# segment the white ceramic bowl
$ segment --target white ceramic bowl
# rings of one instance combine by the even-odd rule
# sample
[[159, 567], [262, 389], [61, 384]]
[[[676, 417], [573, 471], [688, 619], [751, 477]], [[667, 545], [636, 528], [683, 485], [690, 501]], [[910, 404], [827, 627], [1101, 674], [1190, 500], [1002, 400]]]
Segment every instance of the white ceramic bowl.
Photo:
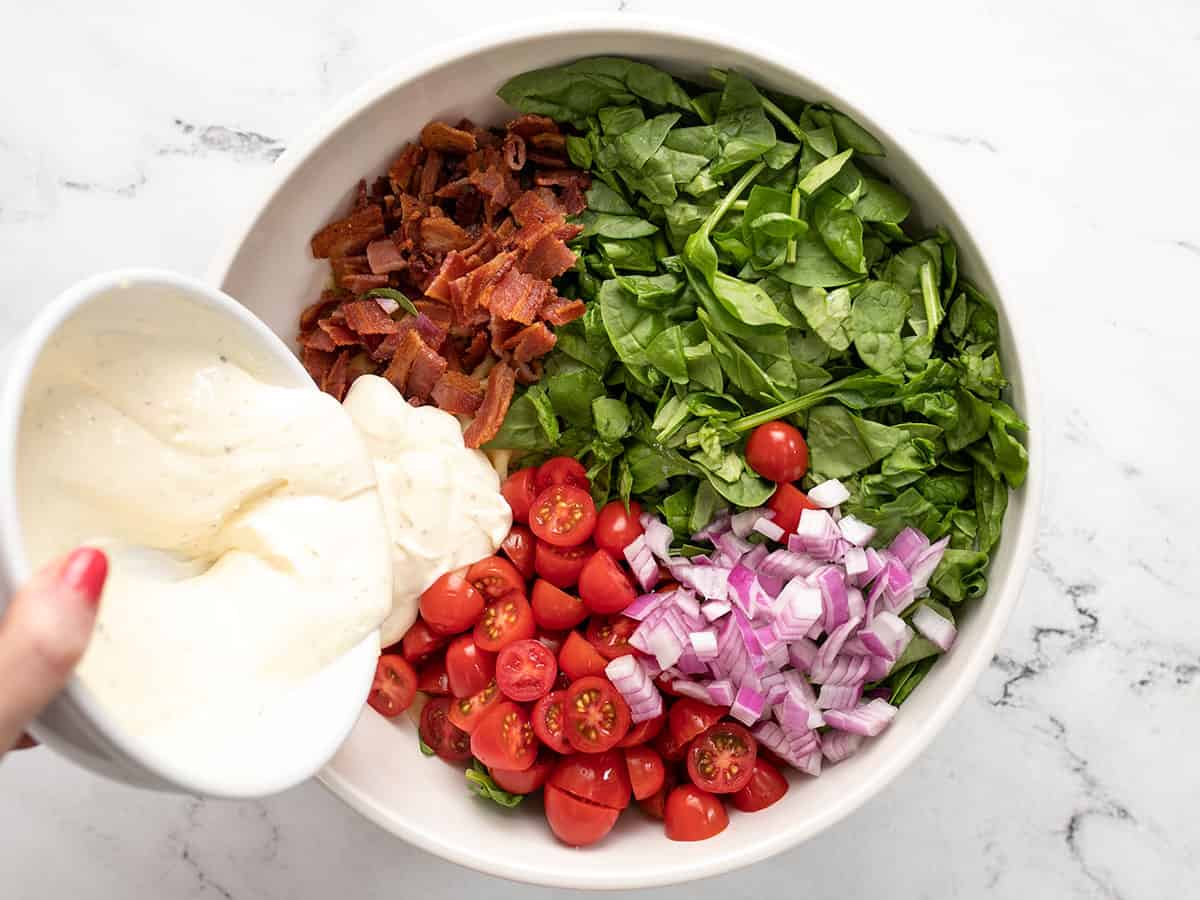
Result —
[[[329, 760], [357, 721], [372, 682], [379, 645], [378, 633], [372, 633], [360, 644], [290, 690], [285, 699], [244, 730], [225, 736], [199, 764], [165, 757], [119, 727], [76, 678], [30, 728], [36, 738], [80, 764], [110, 778], [143, 787], [222, 797], [255, 797], [275, 793], [308, 779]], [[278, 385], [316, 390], [311, 379], [284, 342], [232, 298], [195, 279], [157, 270], [128, 269], [98, 275], [76, 284], [46, 306], [0, 357], [7, 364], [0, 376], [0, 612], [13, 588], [25, 582], [31, 573], [22, 537], [15, 484], [18, 435], [27, 387], [43, 349], [63, 333], [92, 334], [125, 329], [167, 336], [204, 316], [248, 350], [244, 362], [260, 378]]]
[[634, 56], [697, 77], [711, 65], [741, 70], [762, 85], [810, 99], [829, 101], [864, 124], [888, 146], [888, 158], [879, 166], [911, 194], [921, 221], [946, 225], [959, 242], [961, 266], [1001, 307], [1005, 368], [1013, 384], [1011, 400], [1031, 424], [1029, 481], [1012, 497], [987, 596], [965, 616], [958, 643], [906, 703], [890, 728], [852, 759], [813, 779], [792, 775], [792, 788], [781, 803], [751, 816], [733, 812], [730, 828], [702, 844], [670, 843], [658, 827], [636, 814], [624, 815], [613, 833], [597, 846], [580, 852], [555, 842], [536, 802], [513, 813], [469, 796], [461, 770], [418, 756], [416, 731], [404, 720], [397, 726], [368, 711], [320, 778], [349, 804], [387, 830], [442, 857], [493, 875], [552, 886], [607, 889], [647, 887], [709, 876], [760, 860], [803, 841], [850, 813], [908, 766], [954, 713], [993, 654], [1016, 600], [1033, 545], [1040, 478], [1040, 427], [1026, 342], [1019, 336], [1015, 303], [1000, 287], [962, 217], [879, 117], [863, 111], [818, 78], [733, 38], [677, 22], [634, 21], [624, 17], [528, 23], [445, 48], [384, 75], [349, 98], [275, 164], [267, 194], [211, 266], [210, 277], [286, 339], [294, 338], [299, 310], [314, 299], [327, 274], [327, 264], [310, 258], [307, 241], [316, 229], [345, 211], [358, 178], [383, 173], [402, 143], [415, 137], [426, 121], [467, 116], [481, 123], [498, 123], [513, 115], [494, 95], [504, 80], [525, 70], [598, 54]]

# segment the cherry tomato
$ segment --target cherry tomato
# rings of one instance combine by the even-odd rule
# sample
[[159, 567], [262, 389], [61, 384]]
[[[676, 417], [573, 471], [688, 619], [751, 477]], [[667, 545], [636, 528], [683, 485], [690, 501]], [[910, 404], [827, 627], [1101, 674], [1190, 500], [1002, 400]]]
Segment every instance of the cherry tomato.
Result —
[[458, 727], [469, 734], [474, 731], [483, 716], [502, 701], [503, 697], [499, 691], [497, 683], [493, 680], [478, 693], [470, 697], [453, 699], [449, 708], [448, 715], [449, 720]]
[[596, 515], [595, 506], [590, 495], [584, 489], [567, 484], [549, 486], [539, 494], [530, 510], [529, 519], [530, 527], [536, 537], [555, 546], [570, 547], [581, 545], [589, 539], [595, 526]]
[[525, 594], [525, 579], [511, 562], [498, 556], [491, 556], [477, 562], [467, 570], [467, 580], [485, 597], [485, 601], [493, 601], [513, 592]]
[[556, 757], [552, 754], [540, 751], [533, 765], [523, 770], [495, 768], [490, 769], [491, 777], [501, 789], [516, 794], [528, 794], [541, 788], [545, 783], [556, 764]]
[[540, 493], [549, 487], [556, 485], [571, 485], [589, 492], [591, 485], [584, 466], [576, 459], [564, 456], [558, 456], [548, 460], [539, 467], [535, 479], [536, 492]]
[[778, 483], [792, 482], [800, 479], [807, 472], [809, 455], [808, 447], [801, 432], [793, 426], [782, 420], [776, 420], [759, 426], [753, 430], [746, 444], [745, 454], [748, 465], [766, 479]]
[[547, 784], [544, 793], [544, 809], [549, 826], [556, 837], [569, 846], [584, 846], [597, 842], [610, 832], [621, 811], [601, 806], [582, 800]]
[[557, 675], [557, 666], [554, 654], [537, 640], [527, 639], [507, 645], [500, 653], [497, 659], [496, 676], [501, 692], [511, 699], [520, 702], [534, 701], [550, 692]]
[[584, 800], [613, 809], [623, 809], [630, 804], [631, 786], [628, 769], [623, 756], [620, 752], [610, 751], [597, 753], [575, 753], [562, 758], [549, 778], [548, 784]]
[[509, 534], [501, 545], [501, 549], [512, 562], [523, 578], [527, 580], [534, 576], [534, 567], [535, 538], [527, 527], [518, 524], [512, 527]]
[[640, 522], [641, 508], [637, 502], [631, 502], [627, 511], [624, 503], [620, 501], [609, 502], [598, 514], [594, 535], [594, 541], [598, 548], [606, 551], [616, 558], [621, 560], [625, 548], [638, 537], [644, 534], [644, 530]]
[[514, 521], [521, 523], [527, 522], [530, 508], [538, 492], [535, 483], [537, 472], [536, 468], [526, 468], [510, 474], [502, 484], [501, 492], [511, 509]]
[[561, 754], [571, 753], [571, 748], [566, 739], [564, 731], [564, 713], [563, 704], [565, 697], [565, 691], [555, 690], [538, 700], [531, 714], [531, 724], [538, 739], [549, 748]]
[[537, 640], [554, 654], [556, 658], [559, 651], [566, 637], [566, 632], [560, 631], [545, 631], [539, 629], [536, 635]]
[[587, 640], [607, 660], [634, 653], [636, 649], [628, 644], [628, 639], [639, 626], [637, 621], [622, 615], [612, 616], [593, 616], [589, 621], [586, 632]]
[[484, 715], [471, 735], [471, 753], [489, 768], [496, 767], [505, 769], [524, 770], [532, 766], [537, 756], [538, 746], [526, 710], [511, 701], [502, 701]]
[[411, 663], [418, 663], [448, 644], [449, 636], [434, 633], [419, 616], [403, 637], [401, 643], [403, 655]]
[[587, 618], [587, 609], [581, 600], [568, 594], [544, 579], [538, 579], [534, 584], [532, 590], [532, 609], [534, 619], [540, 627], [555, 630], [564, 630], [572, 628]]
[[664, 713], [652, 719], [633, 724], [623, 739], [616, 746], [624, 748], [636, 746], [654, 740], [662, 731], [666, 723], [666, 714]]
[[383, 654], [378, 659], [374, 678], [368, 701], [371, 707], [385, 717], [396, 717], [412, 704], [417, 688], [417, 676], [411, 664], [400, 655], [394, 654]]
[[661, 756], [650, 747], [638, 746], [625, 749], [625, 756], [634, 798], [640, 801], [650, 797], [662, 788], [665, 780], [666, 767]]
[[719, 722], [695, 738], [688, 747], [687, 764], [689, 776], [695, 785], [712, 793], [735, 793], [752, 779], [757, 752], [757, 742], [747, 729], [739, 724], [728, 722]]
[[772, 521], [788, 532], [794, 533], [798, 525], [801, 514], [804, 509], [814, 509], [819, 508], [810, 501], [806, 495], [792, 484], [780, 483], [767, 503], [768, 507], [776, 513]]
[[473, 632], [475, 643], [482, 649], [497, 653], [510, 643], [532, 637], [536, 631], [533, 613], [528, 602], [522, 594], [513, 592], [489, 604], [485, 609]]
[[714, 725], [725, 715], [726, 709], [706, 704], [692, 698], [684, 697], [676, 701], [671, 707], [668, 714], [668, 723], [672, 735], [679, 744], [686, 745], [695, 737]]
[[672, 732], [670, 728], [664, 728], [651, 742], [654, 748], [669, 762], [680, 762], [686, 757], [688, 743], [678, 741]]
[[639, 800], [638, 804], [644, 813], [660, 821], [664, 819], [666, 799], [677, 785], [679, 780], [674, 766], [667, 766], [665, 770], [665, 776], [663, 785], [657, 792], [643, 800]]
[[730, 797], [733, 804], [739, 811], [750, 812], [762, 810], [772, 805], [785, 795], [789, 786], [788, 782], [776, 767], [759, 756], [755, 761], [752, 775], [748, 782]]
[[606, 678], [595, 676], [588, 676], [575, 680], [568, 689], [564, 701], [565, 734], [572, 747], [583, 753], [597, 753], [614, 747], [626, 734], [630, 726], [630, 711], [624, 699]]
[[597, 550], [583, 567], [579, 577], [579, 591], [581, 599], [591, 612], [601, 614], [615, 613], [624, 609], [638, 596], [629, 578], [612, 557], [605, 550]]
[[445, 660], [449, 688], [452, 695], [457, 698], [469, 697], [483, 690], [496, 675], [497, 658], [495, 654], [479, 649], [469, 633], [455, 638], [447, 648]]
[[473, 626], [479, 619], [483, 611], [485, 597], [475, 589], [461, 572], [449, 572], [439, 577], [420, 597], [420, 614], [432, 632], [445, 635], [457, 634]]
[[668, 796], [665, 805], [665, 819], [666, 837], [676, 841], [700, 841], [714, 836], [724, 830], [728, 823], [728, 815], [720, 799], [714, 795], [701, 790], [692, 785], [685, 784], [674, 788]]
[[431, 660], [423, 664], [418, 671], [417, 684], [417, 689], [425, 693], [436, 696], [442, 696], [449, 695], [450, 691], [447, 672], [444, 658], [440, 657]]
[[444, 697], [438, 697], [427, 702], [422, 709], [419, 728], [420, 739], [441, 758], [454, 763], [471, 758], [470, 736], [447, 718], [452, 701]]
[[588, 676], [601, 676], [607, 663], [592, 645], [576, 632], [572, 631], [567, 636], [559, 653], [558, 661], [559, 667], [572, 681]]
[[535, 571], [539, 576], [555, 586], [564, 589], [569, 588], [575, 585], [585, 564], [594, 552], [594, 547], [590, 542], [577, 547], [560, 548], [538, 540], [535, 551]]

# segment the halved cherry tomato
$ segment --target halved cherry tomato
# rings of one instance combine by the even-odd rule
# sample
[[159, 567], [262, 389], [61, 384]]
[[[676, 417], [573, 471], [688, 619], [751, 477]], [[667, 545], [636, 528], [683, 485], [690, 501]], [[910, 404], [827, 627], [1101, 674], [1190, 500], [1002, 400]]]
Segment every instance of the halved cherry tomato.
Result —
[[571, 547], [581, 545], [589, 539], [595, 526], [596, 514], [594, 502], [585, 489], [568, 484], [550, 485], [536, 497], [529, 514], [529, 526], [538, 539], [560, 547]]
[[565, 723], [564, 729], [568, 742], [577, 750], [584, 753], [597, 753], [612, 748], [624, 737], [630, 726], [630, 712], [625, 700], [606, 678], [595, 676], [588, 676], [574, 681], [567, 690], [564, 701]]
[[588, 612], [582, 601], [543, 579], [539, 579], [534, 582], [531, 595], [532, 610], [534, 619], [540, 627], [555, 630], [564, 630], [572, 628], [586, 618]]
[[513, 592], [489, 604], [485, 609], [473, 632], [475, 642], [480, 648], [497, 653], [510, 643], [532, 637], [536, 630], [532, 611], [528, 602], [522, 594]]
[[539, 789], [544, 785], [556, 764], [557, 760], [553, 754], [540, 751], [533, 765], [523, 770], [495, 768], [490, 769], [491, 777], [501, 789], [516, 794], [528, 794]]
[[525, 580], [515, 566], [506, 559], [493, 555], [475, 563], [467, 571], [467, 580], [485, 597], [485, 601], [493, 601], [513, 592], [525, 594]]
[[420, 597], [420, 614], [432, 632], [445, 635], [457, 634], [471, 628], [479, 619], [484, 609], [484, 596], [471, 585], [462, 572], [448, 572], [438, 578]]
[[417, 690], [436, 696], [444, 696], [450, 693], [447, 671], [444, 658], [438, 657], [423, 664], [418, 671], [417, 684]]
[[772, 521], [781, 527], [787, 532], [795, 532], [803, 509], [814, 509], [818, 508], [805, 494], [793, 485], [788, 483], [780, 483], [766, 505], [776, 513]]
[[576, 459], [564, 456], [557, 456], [548, 460], [539, 467], [535, 479], [536, 491], [540, 493], [549, 487], [556, 485], [571, 485], [589, 492], [591, 485], [585, 467]]
[[665, 828], [667, 838], [677, 841], [698, 841], [712, 837], [724, 830], [728, 823], [728, 815], [720, 799], [712, 794], [701, 790], [690, 784], [684, 784], [673, 789], [666, 800], [665, 809]]
[[536, 639], [556, 656], [561, 648], [566, 636], [566, 632], [562, 631], [548, 631], [539, 629], [536, 635]]
[[687, 765], [689, 776], [695, 785], [709, 792], [722, 794], [737, 792], [752, 779], [757, 752], [757, 741], [744, 726], [731, 722], [719, 722], [694, 739], [688, 748]]
[[598, 548], [606, 551], [616, 558], [621, 560], [625, 548], [638, 537], [644, 534], [644, 529], [640, 522], [641, 508], [639, 504], [631, 501], [628, 511], [622, 501], [617, 500], [609, 503], [599, 511], [594, 534], [594, 541]]
[[452, 701], [444, 697], [437, 697], [426, 703], [422, 709], [419, 728], [420, 739], [441, 758], [451, 762], [457, 762], [471, 758], [470, 736], [447, 718]]
[[661, 730], [659, 734], [651, 741], [652, 746], [669, 762], [680, 762], [686, 757], [688, 743], [678, 741], [669, 727]]
[[775, 766], [763, 759], [760, 755], [755, 761], [752, 775], [748, 782], [731, 797], [733, 805], [740, 811], [751, 812], [762, 810], [772, 805], [785, 795], [789, 786], [788, 781]]
[[565, 724], [563, 704], [565, 697], [565, 691], [555, 690], [538, 700], [531, 714], [531, 722], [535, 735], [549, 748], [561, 754], [571, 753], [571, 747], [567, 742], [563, 728]]
[[585, 564], [579, 576], [579, 591], [581, 599], [591, 612], [601, 614], [615, 613], [624, 609], [638, 596], [629, 578], [609, 553], [603, 550], [597, 550]]
[[449, 707], [448, 716], [449, 720], [458, 727], [469, 734], [474, 731], [479, 722], [485, 714], [500, 703], [504, 699], [494, 679], [486, 687], [476, 694], [470, 697], [454, 699]]
[[384, 716], [389, 718], [397, 716], [412, 704], [417, 688], [417, 676], [411, 664], [399, 654], [383, 654], [378, 659], [374, 678], [368, 701], [371, 707]]
[[630, 804], [631, 786], [628, 769], [622, 754], [614, 751], [595, 753], [576, 753], [562, 758], [549, 778], [549, 784], [574, 796], [613, 809], [623, 809]]
[[509, 534], [501, 545], [501, 549], [527, 581], [534, 576], [535, 539], [529, 529], [525, 526], [517, 524], [511, 528]]
[[654, 740], [663, 729], [666, 723], [666, 714], [664, 713], [654, 718], [633, 724], [623, 739], [616, 745], [623, 748], [636, 746]]
[[643, 800], [639, 800], [638, 804], [642, 811], [653, 818], [663, 820], [665, 816], [665, 806], [667, 798], [678, 783], [678, 778], [675, 766], [667, 766], [665, 770], [665, 776], [663, 785], [656, 793]]
[[634, 653], [635, 649], [628, 644], [628, 639], [639, 626], [637, 621], [622, 615], [611, 616], [591, 616], [586, 632], [587, 639], [603, 657], [609, 660]]
[[447, 648], [445, 662], [450, 693], [457, 698], [469, 697], [483, 690], [496, 675], [497, 656], [478, 647], [470, 634], [465, 634], [454, 639]]
[[750, 467], [760, 475], [770, 481], [781, 483], [797, 481], [807, 472], [809, 456], [808, 447], [800, 431], [785, 421], [777, 420], [756, 427], [748, 438], [745, 451], [746, 460]]
[[576, 584], [583, 567], [595, 550], [590, 542], [577, 547], [556, 547], [543, 541], [538, 541], [535, 550], [535, 570], [538, 576], [555, 586], [564, 589], [570, 588]]
[[403, 655], [411, 663], [418, 663], [446, 645], [449, 640], [449, 636], [436, 633], [428, 627], [424, 620], [419, 617], [404, 635], [401, 643]]
[[484, 715], [471, 735], [471, 753], [489, 768], [496, 767], [506, 769], [523, 770], [532, 766], [537, 756], [538, 744], [531, 727], [528, 714], [524, 708], [510, 701], [503, 701]]
[[634, 798], [641, 801], [650, 797], [662, 788], [665, 780], [666, 770], [662, 757], [653, 749], [643, 746], [626, 748], [625, 756]]
[[537, 472], [537, 468], [526, 468], [513, 473], [506, 478], [501, 487], [501, 492], [511, 509], [514, 521], [521, 523], [527, 522], [530, 508], [538, 492], [535, 482]]
[[710, 705], [688, 697], [682, 697], [671, 706], [668, 715], [668, 723], [672, 735], [679, 744], [685, 745], [698, 735], [710, 728], [724, 717], [726, 709]]
[[621, 812], [582, 800], [547, 784], [544, 793], [544, 809], [549, 826], [556, 837], [569, 846], [584, 846], [597, 842], [610, 832]]
[[557, 676], [557, 665], [553, 653], [537, 640], [525, 639], [508, 645], [500, 653], [497, 659], [496, 676], [501, 692], [511, 699], [520, 702], [528, 702], [536, 700], [550, 691]]
[[559, 653], [558, 661], [559, 667], [572, 681], [588, 676], [598, 676], [603, 674], [607, 662], [591, 644], [576, 632], [572, 631], [567, 636]]

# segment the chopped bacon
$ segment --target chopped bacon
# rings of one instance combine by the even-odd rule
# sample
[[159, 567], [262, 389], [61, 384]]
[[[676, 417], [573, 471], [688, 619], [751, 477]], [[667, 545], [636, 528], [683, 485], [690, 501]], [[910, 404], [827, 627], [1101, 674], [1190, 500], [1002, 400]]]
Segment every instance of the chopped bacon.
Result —
[[400, 196], [410, 192], [413, 174], [420, 166], [423, 160], [424, 151], [418, 144], [408, 144], [399, 156], [390, 166], [388, 172], [388, 178], [394, 194]]
[[371, 241], [384, 236], [385, 229], [382, 211], [378, 206], [372, 205], [353, 213], [347, 217], [329, 224], [314, 235], [311, 242], [311, 251], [315, 258], [327, 258], [344, 256], [362, 253]]
[[552, 290], [548, 283], [511, 268], [493, 286], [486, 299], [486, 306], [494, 316], [527, 325], [537, 320], [539, 311]]
[[425, 162], [421, 172], [418, 193], [419, 198], [426, 203], [433, 199], [441, 175], [442, 161], [442, 154], [434, 149], [427, 153]]
[[305, 308], [300, 317], [300, 328], [302, 332], [307, 331], [315, 327], [318, 320], [327, 316], [336, 308], [342, 299], [336, 291], [323, 291], [318, 301]]
[[535, 360], [530, 362], [520, 364], [516, 371], [516, 379], [520, 384], [525, 385], [534, 384], [540, 380], [544, 371], [544, 368], [540, 360]]
[[425, 295], [444, 302], [450, 302], [450, 283], [465, 275], [470, 270], [465, 262], [464, 255], [457, 252], [451, 252], [446, 255], [436, 276], [426, 289]]
[[350, 350], [343, 350], [337, 356], [332, 365], [322, 380], [321, 389], [325, 392], [330, 394], [340, 401], [344, 398], [348, 384], [348, 365], [350, 354]]
[[359, 335], [344, 324], [330, 319], [323, 319], [318, 322], [319, 330], [327, 335], [336, 347], [360, 345], [362, 341]]
[[340, 283], [342, 287], [354, 294], [360, 294], [373, 289], [387, 287], [389, 283], [388, 275], [363, 274], [347, 275]]
[[541, 322], [537, 322], [522, 329], [504, 343], [504, 348], [512, 350], [514, 361], [520, 364], [529, 362], [550, 352], [556, 344], [556, 336]]
[[391, 238], [385, 238], [370, 242], [366, 249], [366, 257], [371, 272], [375, 274], [384, 274], [401, 271], [408, 266], [407, 261]]
[[[450, 287], [452, 304], [459, 324], [468, 325], [478, 321], [480, 307], [486, 307], [486, 296], [494, 283], [501, 279], [504, 275], [515, 263], [515, 252], [510, 251], [497, 256], [453, 282]], [[486, 312], [483, 316], [483, 322], [487, 319]]]
[[539, 224], [562, 221], [564, 214], [563, 209], [549, 189], [544, 188], [525, 192], [512, 204], [511, 209], [514, 218], [519, 225], [524, 226], [534, 223]]
[[336, 350], [337, 345], [333, 338], [323, 329], [318, 328], [301, 334], [299, 341], [302, 348], [325, 352], [331, 352]]
[[460, 354], [460, 363], [464, 371], [471, 372], [486, 358], [489, 350], [489, 338], [487, 332], [478, 330], [473, 333], [470, 342]]
[[409, 330], [404, 335], [383, 376], [395, 386], [401, 393], [405, 393], [408, 379], [414, 361], [418, 353], [425, 345], [415, 330]]
[[452, 219], [443, 216], [424, 218], [420, 224], [420, 239], [422, 250], [427, 253], [443, 254], [468, 247], [473, 241], [469, 234]]
[[423, 314], [428, 317], [443, 330], [448, 330], [453, 322], [453, 312], [450, 307], [442, 303], [429, 300], [419, 300], [413, 303], [419, 314]]
[[471, 184], [478, 189], [480, 193], [498, 207], [508, 207], [519, 195], [520, 187], [507, 169], [502, 169], [494, 166], [485, 170], [472, 172], [469, 177]]
[[429, 123], [423, 128], [420, 136], [421, 144], [429, 150], [462, 155], [472, 152], [476, 149], [476, 138], [471, 132], [454, 128], [444, 123], [435, 121]]
[[318, 386], [322, 385], [334, 362], [335, 356], [333, 352], [320, 350], [310, 347], [302, 347], [301, 354], [301, 361], [305, 368]]
[[365, 255], [355, 255], [331, 259], [331, 269], [335, 283], [340, 287], [347, 288], [347, 281], [351, 276], [371, 274], [368, 259]]
[[504, 158], [506, 163], [511, 170], [518, 171], [524, 167], [526, 162], [526, 146], [525, 141], [519, 134], [509, 134], [503, 145]]
[[577, 258], [575, 253], [567, 247], [565, 243], [551, 234], [545, 236], [525, 253], [519, 263], [520, 270], [535, 278], [547, 281], [560, 276], [571, 269], [575, 265]]
[[542, 309], [542, 319], [554, 326], [561, 326], [581, 317], [586, 311], [586, 306], [582, 301], [575, 299], [569, 300], [561, 298], [550, 300]]
[[478, 380], [460, 372], [447, 371], [438, 380], [431, 393], [432, 400], [439, 408], [456, 415], [469, 415], [477, 411], [482, 403], [484, 392], [484, 385]]
[[410, 330], [415, 330], [424, 343], [432, 349], [439, 351], [447, 335], [446, 331], [430, 318], [422, 313], [415, 316], [406, 316], [398, 325], [401, 335]]
[[483, 400], [475, 418], [464, 432], [464, 441], [467, 447], [477, 448], [494, 438], [499, 431], [511, 403], [515, 385], [515, 372], [506, 362], [500, 361], [492, 368], [488, 376]]
[[386, 363], [390, 361], [401, 344], [404, 334], [398, 331], [391, 334], [385, 335], [379, 343], [374, 349], [370, 350], [370, 355], [373, 360], [380, 363]]
[[397, 323], [381, 309], [378, 303], [371, 299], [361, 299], [344, 304], [342, 308], [345, 314], [347, 327], [359, 335], [384, 335], [398, 331]]
[[559, 132], [558, 124], [551, 118], [534, 114], [525, 114], [507, 123], [507, 131], [527, 138], [537, 134], [546, 132], [555, 133]]
[[537, 150], [562, 157], [566, 157], [566, 136], [558, 132], [543, 132], [529, 136], [529, 141]]
[[490, 344], [492, 352], [498, 357], [502, 357], [506, 354], [505, 344], [522, 328], [521, 324], [498, 316], [492, 315], [490, 325], [491, 339]]
[[435, 351], [422, 342], [414, 358], [408, 377], [406, 388], [406, 394], [422, 400], [427, 400], [437, 382], [447, 370], [447, 361]]

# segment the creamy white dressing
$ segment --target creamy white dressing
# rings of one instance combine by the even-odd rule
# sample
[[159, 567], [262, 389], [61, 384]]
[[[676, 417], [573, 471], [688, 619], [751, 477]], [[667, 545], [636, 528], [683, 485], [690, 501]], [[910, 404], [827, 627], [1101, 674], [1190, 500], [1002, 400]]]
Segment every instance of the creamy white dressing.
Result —
[[392, 608], [392, 554], [372, 461], [350, 418], [334, 399], [311, 389], [293, 387], [221, 316], [206, 308], [172, 303], [173, 320], [143, 304], [141, 308], [102, 311], [69, 322], [42, 355], [31, 380], [18, 443], [18, 492], [26, 551], [36, 566], [81, 543], [103, 546], [111, 560], [96, 633], [78, 676], [121, 726], [165, 752], [197, 759], [240, 718], [255, 718], [282, 694], [372, 633]]
[[354, 381], [343, 403], [365, 441], [374, 465], [392, 544], [393, 578], [393, 610], [381, 629], [381, 643], [386, 646], [399, 640], [416, 618], [420, 593], [443, 573], [470, 564], [495, 552], [511, 528], [511, 510], [500, 492], [500, 478], [483, 452], [465, 447], [459, 422], [451, 415], [433, 407], [414, 408], [383, 378], [365, 374]]

